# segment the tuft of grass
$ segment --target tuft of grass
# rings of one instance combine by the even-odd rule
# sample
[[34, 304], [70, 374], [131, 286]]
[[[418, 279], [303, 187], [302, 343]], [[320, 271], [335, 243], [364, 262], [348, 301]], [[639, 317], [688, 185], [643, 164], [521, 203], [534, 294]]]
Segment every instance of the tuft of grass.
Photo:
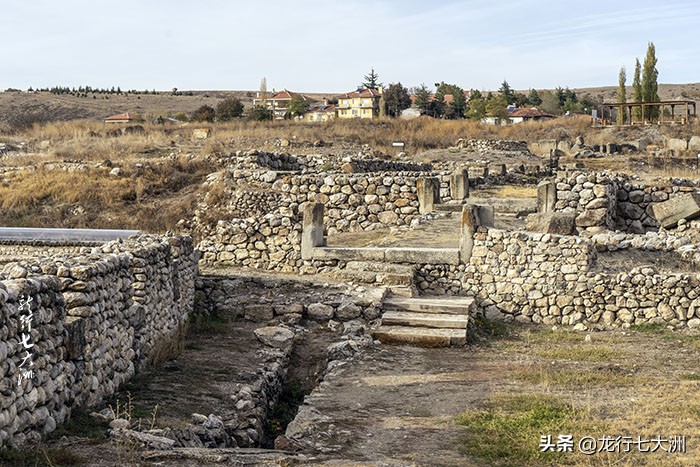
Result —
[[640, 383], [639, 379], [634, 377], [631, 373], [622, 368], [616, 367], [609, 367], [566, 369], [568, 368], [561, 369], [552, 365], [548, 366], [543, 365], [537, 368], [519, 372], [512, 374], [513, 378], [520, 381], [546, 386], [554, 385], [569, 388], [577, 388], [584, 387], [588, 388], [597, 387], [627, 387]]
[[21, 451], [7, 448], [0, 449], [0, 465], [10, 467], [24, 467], [47, 466], [49, 467], [60, 466], [87, 465], [88, 460], [63, 447], [59, 448], [48, 448], [36, 447], [36, 448]]
[[465, 454], [492, 466], [533, 465], [553, 465], [573, 453], [541, 452], [538, 446], [542, 435], [552, 435], [555, 441], [558, 434], [572, 434], [576, 440], [578, 435], [589, 434], [599, 428], [586, 421], [589, 415], [579, 408], [548, 395], [540, 394], [522, 394], [511, 396], [495, 396], [488, 400], [483, 408], [465, 411], [457, 417], [456, 422], [466, 429], [463, 445]]
[[226, 318], [215, 313], [213, 313], [206, 315], [200, 313], [194, 315], [190, 323], [190, 334], [202, 334], [206, 335], [213, 334], [219, 334], [227, 332], [229, 325], [229, 320]]
[[619, 352], [608, 347], [581, 345], [579, 346], [558, 347], [550, 349], [540, 349], [536, 351], [537, 355], [544, 358], [558, 360], [586, 361], [587, 362], [606, 362], [623, 357]]

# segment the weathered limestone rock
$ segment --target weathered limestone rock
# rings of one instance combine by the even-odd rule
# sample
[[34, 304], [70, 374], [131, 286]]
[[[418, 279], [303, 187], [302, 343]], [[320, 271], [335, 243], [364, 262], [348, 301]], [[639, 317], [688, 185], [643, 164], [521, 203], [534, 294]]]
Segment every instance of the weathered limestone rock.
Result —
[[592, 209], [586, 210], [577, 216], [576, 221], [576, 225], [580, 227], [604, 226], [606, 224], [606, 220], [608, 212], [607, 208], [602, 208], [598, 209]]
[[450, 195], [453, 200], [458, 201], [462, 201], [469, 197], [469, 182], [467, 169], [459, 169], [450, 174]]
[[200, 128], [198, 129], [194, 129], [192, 134], [192, 138], [196, 140], [199, 139], [206, 139], [210, 136], [211, 130], [212, 129], [206, 128]]
[[437, 178], [428, 177], [430, 178], [419, 178], [416, 183], [418, 199], [419, 199], [419, 212], [422, 214], [426, 214], [432, 212], [435, 204], [439, 203], [440, 197], [439, 192], [440, 184]]
[[265, 327], [259, 328], [253, 332], [258, 340], [265, 345], [275, 348], [285, 348], [291, 345], [294, 338], [294, 333], [290, 329], [278, 326], [269, 326]]
[[570, 235], [574, 234], [576, 225], [576, 217], [575, 213], [545, 212], [539, 212], [527, 216], [525, 229], [530, 231], [561, 235]]
[[537, 186], [537, 212], [543, 213], [553, 211], [555, 207], [557, 199], [556, 183], [552, 181], [542, 181]]
[[304, 212], [302, 228], [301, 254], [303, 259], [311, 259], [313, 248], [326, 245], [325, 244], [323, 218], [324, 210], [323, 204], [317, 203], [309, 203], [304, 208]]
[[677, 196], [667, 201], [652, 205], [651, 209], [653, 216], [663, 228], [671, 228], [677, 225], [681, 219], [690, 220], [700, 217], [700, 193], [696, 192], [694, 193], [688, 193]]
[[307, 306], [307, 316], [311, 319], [321, 321], [326, 321], [332, 319], [334, 314], [334, 310], [331, 306], [321, 303], [314, 303]]

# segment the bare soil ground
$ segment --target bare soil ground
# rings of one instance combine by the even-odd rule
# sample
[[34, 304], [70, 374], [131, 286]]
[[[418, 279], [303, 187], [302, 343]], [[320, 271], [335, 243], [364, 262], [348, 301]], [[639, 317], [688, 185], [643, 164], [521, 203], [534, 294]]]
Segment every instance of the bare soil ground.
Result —
[[[700, 377], [695, 363], [700, 356], [700, 345], [695, 335], [653, 327], [586, 334], [565, 330], [513, 323], [490, 328], [496, 333], [461, 348], [427, 350], [404, 346], [378, 346], [368, 349], [360, 358], [335, 369], [305, 402], [327, 418], [314, 434], [320, 450], [325, 447], [332, 453], [305, 453], [315, 459], [302, 465], [444, 466], [465, 465], [699, 465], [700, 456], [696, 435], [700, 429], [700, 402], [694, 395], [700, 388]], [[512, 457], [492, 458], [482, 449], [471, 448], [468, 440], [480, 434], [460, 425], [458, 416], [463, 413], [478, 413], [494, 402], [522, 396], [535, 399], [544, 396], [549, 400], [561, 401], [583, 416], [575, 436], [669, 436], [673, 434], [687, 435], [687, 453], [600, 453], [589, 456], [579, 453], [537, 453], [541, 435], [561, 433], [556, 425], [521, 426], [521, 433], [499, 433], [503, 437], [492, 442], [508, 450], [528, 449], [527, 460]], [[165, 413], [195, 411], [206, 414], [210, 394], [216, 392], [214, 380], [233, 383], [243, 375], [236, 369], [248, 365], [249, 356], [236, 345], [227, 345], [222, 336], [219, 344], [192, 348], [204, 336], [193, 336], [188, 349], [176, 362], [168, 363], [140, 380], [149, 389], [138, 394], [134, 400], [159, 402], [159, 416], [155, 424], [160, 427], [172, 422]], [[82, 460], [76, 465], [112, 465], [118, 455], [136, 465], [158, 465], [139, 461], [138, 451], [125, 454], [105, 439], [66, 438], [49, 442], [48, 449], [63, 446]], [[168, 465], [196, 465], [183, 459]], [[508, 415], [516, 419], [520, 414], [516, 410]], [[158, 397], [144, 396], [149, 392]]]

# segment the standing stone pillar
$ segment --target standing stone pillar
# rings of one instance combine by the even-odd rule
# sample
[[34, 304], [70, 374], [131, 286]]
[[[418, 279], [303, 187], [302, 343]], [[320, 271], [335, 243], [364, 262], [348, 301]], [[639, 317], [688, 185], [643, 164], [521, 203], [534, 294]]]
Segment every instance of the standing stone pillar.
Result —
[[504, 176], [507, 175], [507, 169], [506, 164], [501, 164], [500, 166], [501, 170], [500, 171], [500, 175]]
[[438, 179], [433, 177], [427, 178], [419, 178], [416, 183], [417, 187], [417, 194], [419, 201], [419, 212], [422, 214], [426, 214], [432, 212], [435, 204], [438, 204], [440, 199], [439, 194], [440, 185]]
[[552, 212], [555, 206], [557, 198], [556, 185], [554, 181], [544, 180], [537, 185], [537, 210], [539, 213]]
[[458, 169], [451, 174], [450, 179], [450, 195], [453, 200], [458, 201], [462, 201], [469, 197], [469, 188], [468, 169]]
[[479, 226], [483, 226], [492, 227], [494, 220], [494, 208], [490, 206], [467, 204], [462, 207], [461, 228], [460, 251], [460, 261], [464, 264], [469, 263], [472, 254], [474, 243], [474, 236]]
[[325, 246], [324, 227], [323, 223], [324, 207], [323, 203], [309, 203], [304, 207], [303, 216], [301, 246], [301, 254], [303, 260], [312, 259], [313, 248]]

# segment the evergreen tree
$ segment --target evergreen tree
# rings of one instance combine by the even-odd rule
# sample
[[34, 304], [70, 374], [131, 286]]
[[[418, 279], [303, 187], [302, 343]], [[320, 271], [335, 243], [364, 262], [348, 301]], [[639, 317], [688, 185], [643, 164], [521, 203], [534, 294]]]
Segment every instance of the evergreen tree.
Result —
[[421, 114], [430, 114], [431, 108], [431, 93], [428, 89], [425, 84], [421, 84], [421, 86], [415, 91], [414, 96], [414, 104]]
[[479, 121], [486, 115], [486, 103], [481, 92], [477, 90], [472, 90], [469, 101], [469, 108], [467, 114], [468, 118], [472, 120]]
[[377, 90], [381, 84], [378, 80], [379, 76], [372, 67], [369, 74], [364, 76], [364, 81], [361, 86], [365, 88], [373, 90]]
[[[626, 103], [626, 70], [624, 66], [619, 70], [619, 85], [617, 93], [617, 103]], [[624, 108], [618, 109], [617, 122], [620, 126], [625, 123], [625, 119]]]
[[[638, 103], [643, 102], [642, 88], [641, 81], [641, 65], [637, 57], [635, 68], [633, 80], [633, 102]], [[636, 106], [633, 110], [633, 115], [634, 119], [639, 120], [641, 119], [641, 109]]]
[[308, 103], [306, 99], [300, 94], [294, 94], [291, 100], [287, 113], [291, 118], [304, 116], [308, 109]]
[[408, 89], [403, 86], [400, 82], [389, 84], [385, 90], [382, 97], [384, 101], [387, 115], [392, 117], [396, 117], [400, 115], [401, 111], [411, 106], [411, 101]]
[[542, 103], [542, 99], [540, 97], [538, 92], [534, 89], [530, 89], [529, 93], [527, 97], [527, 101], [530, 105], [534, 106], [538, 106]]
[[[655, 54], [655, 46], [651, 41], [648, 46], [642, 70], [641, 83], [641, 90], [642, 102], [659, 102], [658, 89], [658, 71], [656, 67], [657, 61]], [[649, 119], [654, 120], [658, 118], [659, 114], [659, 107], [650, 107], [648, 113]]]
[[498, 91], [504, 98], [508, 105], [512, 104], [516, 101], [516, 97], [514, 91], [510, 87], [506, 80], [504, 80], [501, 86]]

